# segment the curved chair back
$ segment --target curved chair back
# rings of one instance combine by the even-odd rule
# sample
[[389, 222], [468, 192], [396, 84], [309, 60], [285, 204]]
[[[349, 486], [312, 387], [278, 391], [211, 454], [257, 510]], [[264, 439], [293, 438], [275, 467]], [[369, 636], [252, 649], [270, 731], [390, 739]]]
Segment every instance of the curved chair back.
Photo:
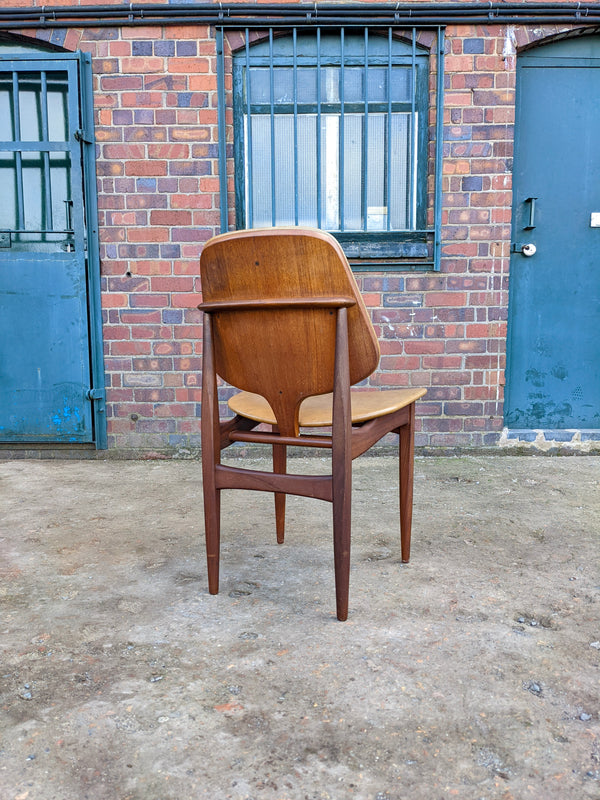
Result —
[[261, 394], [271, 405], [281, 434], [298, 435], [298, 407], [305, 397], [333, 391], [336, 326], [336, 299], [348, 307], [348, 330], [351, 385], [361, 381], [374, 371], [379, 361], [378, 342], [356, 283], [340, 245], [331, 235], [317, 230], [298, 228], [273, 228], [238, 231], [217, 236], [208, 242], [201, 255], [201, 268], [203, 303], [230, 306], [212, 313], [216, 372], [230, 384], [242, 390]]

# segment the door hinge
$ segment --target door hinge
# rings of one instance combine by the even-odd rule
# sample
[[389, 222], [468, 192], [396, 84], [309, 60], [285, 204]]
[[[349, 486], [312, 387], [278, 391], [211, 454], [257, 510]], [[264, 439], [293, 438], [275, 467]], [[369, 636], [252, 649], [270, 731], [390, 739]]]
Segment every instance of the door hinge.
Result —
[[105, 400], [105, 389], [99, 389], [91, 388], [87, 390], [86, 395], [87, 399], [94, 400]]
[[94, 143], [93, 139], [87, 134], [85, 130], [80, 128], [80, 129], [75, 130], [74, 134], [76, 141], [92, 144]]

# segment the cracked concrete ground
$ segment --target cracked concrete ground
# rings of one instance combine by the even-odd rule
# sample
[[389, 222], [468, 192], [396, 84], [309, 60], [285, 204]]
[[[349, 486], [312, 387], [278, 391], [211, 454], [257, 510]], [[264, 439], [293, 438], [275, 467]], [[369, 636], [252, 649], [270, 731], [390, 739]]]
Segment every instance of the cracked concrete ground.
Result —
[[[224, 494], [221, 594], [211, 598], [206, 589], [199, 463], [192, 461], [0, 461], [0, 800], [347, 800], [460, 800], [600, 798], [600, 457], [574, 458], [499, 457], [417, 458], [412, 563], [401, 565], [397, 528], [396, 461], [386, 456], [355, 461], [350, 617], [346, 624], [335, 621], [330, 505], [298, 498], [290, 499], [286, 544], [275, 543], [272, 496], [241, 492]], [[323, 468], [320, 459], [295, 459], [290, 466], [306, 473]]]

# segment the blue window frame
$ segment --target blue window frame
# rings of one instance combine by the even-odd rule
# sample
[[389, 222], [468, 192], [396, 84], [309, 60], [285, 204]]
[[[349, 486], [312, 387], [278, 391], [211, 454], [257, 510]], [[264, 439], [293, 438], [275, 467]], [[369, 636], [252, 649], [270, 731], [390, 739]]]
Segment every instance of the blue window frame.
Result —
[[272, 28], [262, 40], [252, 43], [247, 29], [244, 46], [233, 54], [233, 99], [236, 227], [241, 228], [298, 225], [315, 226], [330, 231], [340, 240], [352, 264], [363, 269], [436, 266], [438, 245], [435, 234], [437, 214], [435, 191], [428, 191], [428, 176], [432, 163], [436, 178], [431, 185], [437, 189], [439, 159], [429, 162], [428, 151], [432, 137], [430, 129], [429, 50], [418, 45], [414, 29], [410, 40], [397, 37], [391, 27], [384, 34], [363, 29], [294, 30], [278, 37]]

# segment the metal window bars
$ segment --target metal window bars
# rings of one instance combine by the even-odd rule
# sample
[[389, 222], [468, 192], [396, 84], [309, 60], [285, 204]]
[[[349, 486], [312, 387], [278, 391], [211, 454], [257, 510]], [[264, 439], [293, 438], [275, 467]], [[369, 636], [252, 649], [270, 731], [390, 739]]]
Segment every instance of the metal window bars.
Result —
[[[311, 116], [312, 152], [315, 164], [311, 190], [314, 194], [311, 223], [332, 230], [361, 269], [382, 269], [401, 266], [439, 269], [440, 253], [444, 28], [438, 27], [435, 40], [436, 70], [435, 93], [425, 84], [425, 101], [418, 95], [418, 62], [423, 58], [416, 27], [410, 31], [407, 91], [401, 104], [393, 90], [400, 63], [407, 69], [407, 59], [395, 56], [395, 27], [390, 25], [385, 33], [386, 47], [382, 56], [381, 31], [377, 29], [377, 40], [366, 25], [363, 32], [362, 63], [357, 64], [356, 52], [350, 58], [345, 28], [339, 29], [339, 57], [334, 60], [338, 69], [338, 96], [334, 105], [324, 90], [324, 72], [332, 63], [331, 54], [323, 52], [321, 27], [309, 33], [315, 38], [311, 57], [298, 52], [298, 28], [291, 28], [291, 55], [286, 60], [275, 54], [275, 28], [269, 28], [261, 60], [254, 56], [249, 28], [245, 29], [245, 45], [236, 57], [243, 67], [243, 78], [234, 90], [241, 94], [235, 123], [245, 142], [235, 152], [243, 163], [243, 188], [236, 192], [236, 205], [245, 207], [242, 218], [238, 207], [238, 225], [251, 227], [257, 224], [306, 224], [300, 206], [308, 201], [299, 194], [299, 138]], [[229, 204], [227, 174], [224, 28], [217, 28], [217, 71], [219, 98], [219, 154], [221, 231], [229, 230]], [[337, 185], [335, 189], [338, 226], [331, 226], [331, 191], [324, 197], [328, 165], [331, 181], [331, 137], [322, 133], [337, 128]], [[392, 213], [402, 170], [396, 165], [401, 115], [405, 118], [404, 213]], [[360, 145], [361, 179], [358, 187], [355, 158], [350, 158], [348, 143], [350, 127], [356, 130], [357, 113], [361, 114], [362, 138]], [[312, 104], [299, 96], [299, 74], [309, 64], [314, 68], [316, 81]], [[283, 62], [292, 73], [291, 96], [275, 97], [276, 72]], [[254, 85], [259, 65], [268, 70], [268, 97], [254, 98]], [[268, 222], [255, 206], [258, 169], [264, 169], [259, 201], [270, 205]], [[371, 97], [371, 74], [374, 64], [380, 70], [386, 91]], [[358, 67], [362, 70], [363, 97], [358, 100], [347, 92]], [[370, 172], [379, 174], [378, 197], [383, 200], [378, 207], [372, 205]], [[350, 205], [360, 203], [361, 225], [349, 225]], [[268, 142], [259, 132], [258, 114], [269, 120]], [[435, 123], [429, 127], [427, 118], [432, 94], [435, 102]], [[289, 175], [283, 196], [276, 175], [283, 170]], [[283, 208], [293, 188], [291, 217], [286, 220]], [[293, 149], [291, 169], [280, 153], [291, 145]], [[257, 147], [268, 148], [268, 157], [257, 159]], [[426, 157], [432, 140], [435, 144], [433, 160]], [[433, 175], [433, 190], [428, 192], [428, 174]], [[271, 197], [264, 198], [266, 185]], [[376, 54], [371, 43], [378, 41]], [[240, 164], [235, 164], [239, 180]], [[302, 29], [304, 46], [307, 33]]]
[[14, 63], [0, 73], [0, 104], [2, 112], [0, 123], [0, 172], [5, 188], [5, 195], [0, 214], [0, 228], [4, 234], [0, 247], [37, 242], [61, 244], [64, 249], [71, 250], [74, 246], [73, 213], [73, 200], [69, 198], [72, 166], [72, 146], [67, 141], [67, 71], [50, 69], [40, 62], [40, 70], [32, 71], [30, 64], [25, 69]]

